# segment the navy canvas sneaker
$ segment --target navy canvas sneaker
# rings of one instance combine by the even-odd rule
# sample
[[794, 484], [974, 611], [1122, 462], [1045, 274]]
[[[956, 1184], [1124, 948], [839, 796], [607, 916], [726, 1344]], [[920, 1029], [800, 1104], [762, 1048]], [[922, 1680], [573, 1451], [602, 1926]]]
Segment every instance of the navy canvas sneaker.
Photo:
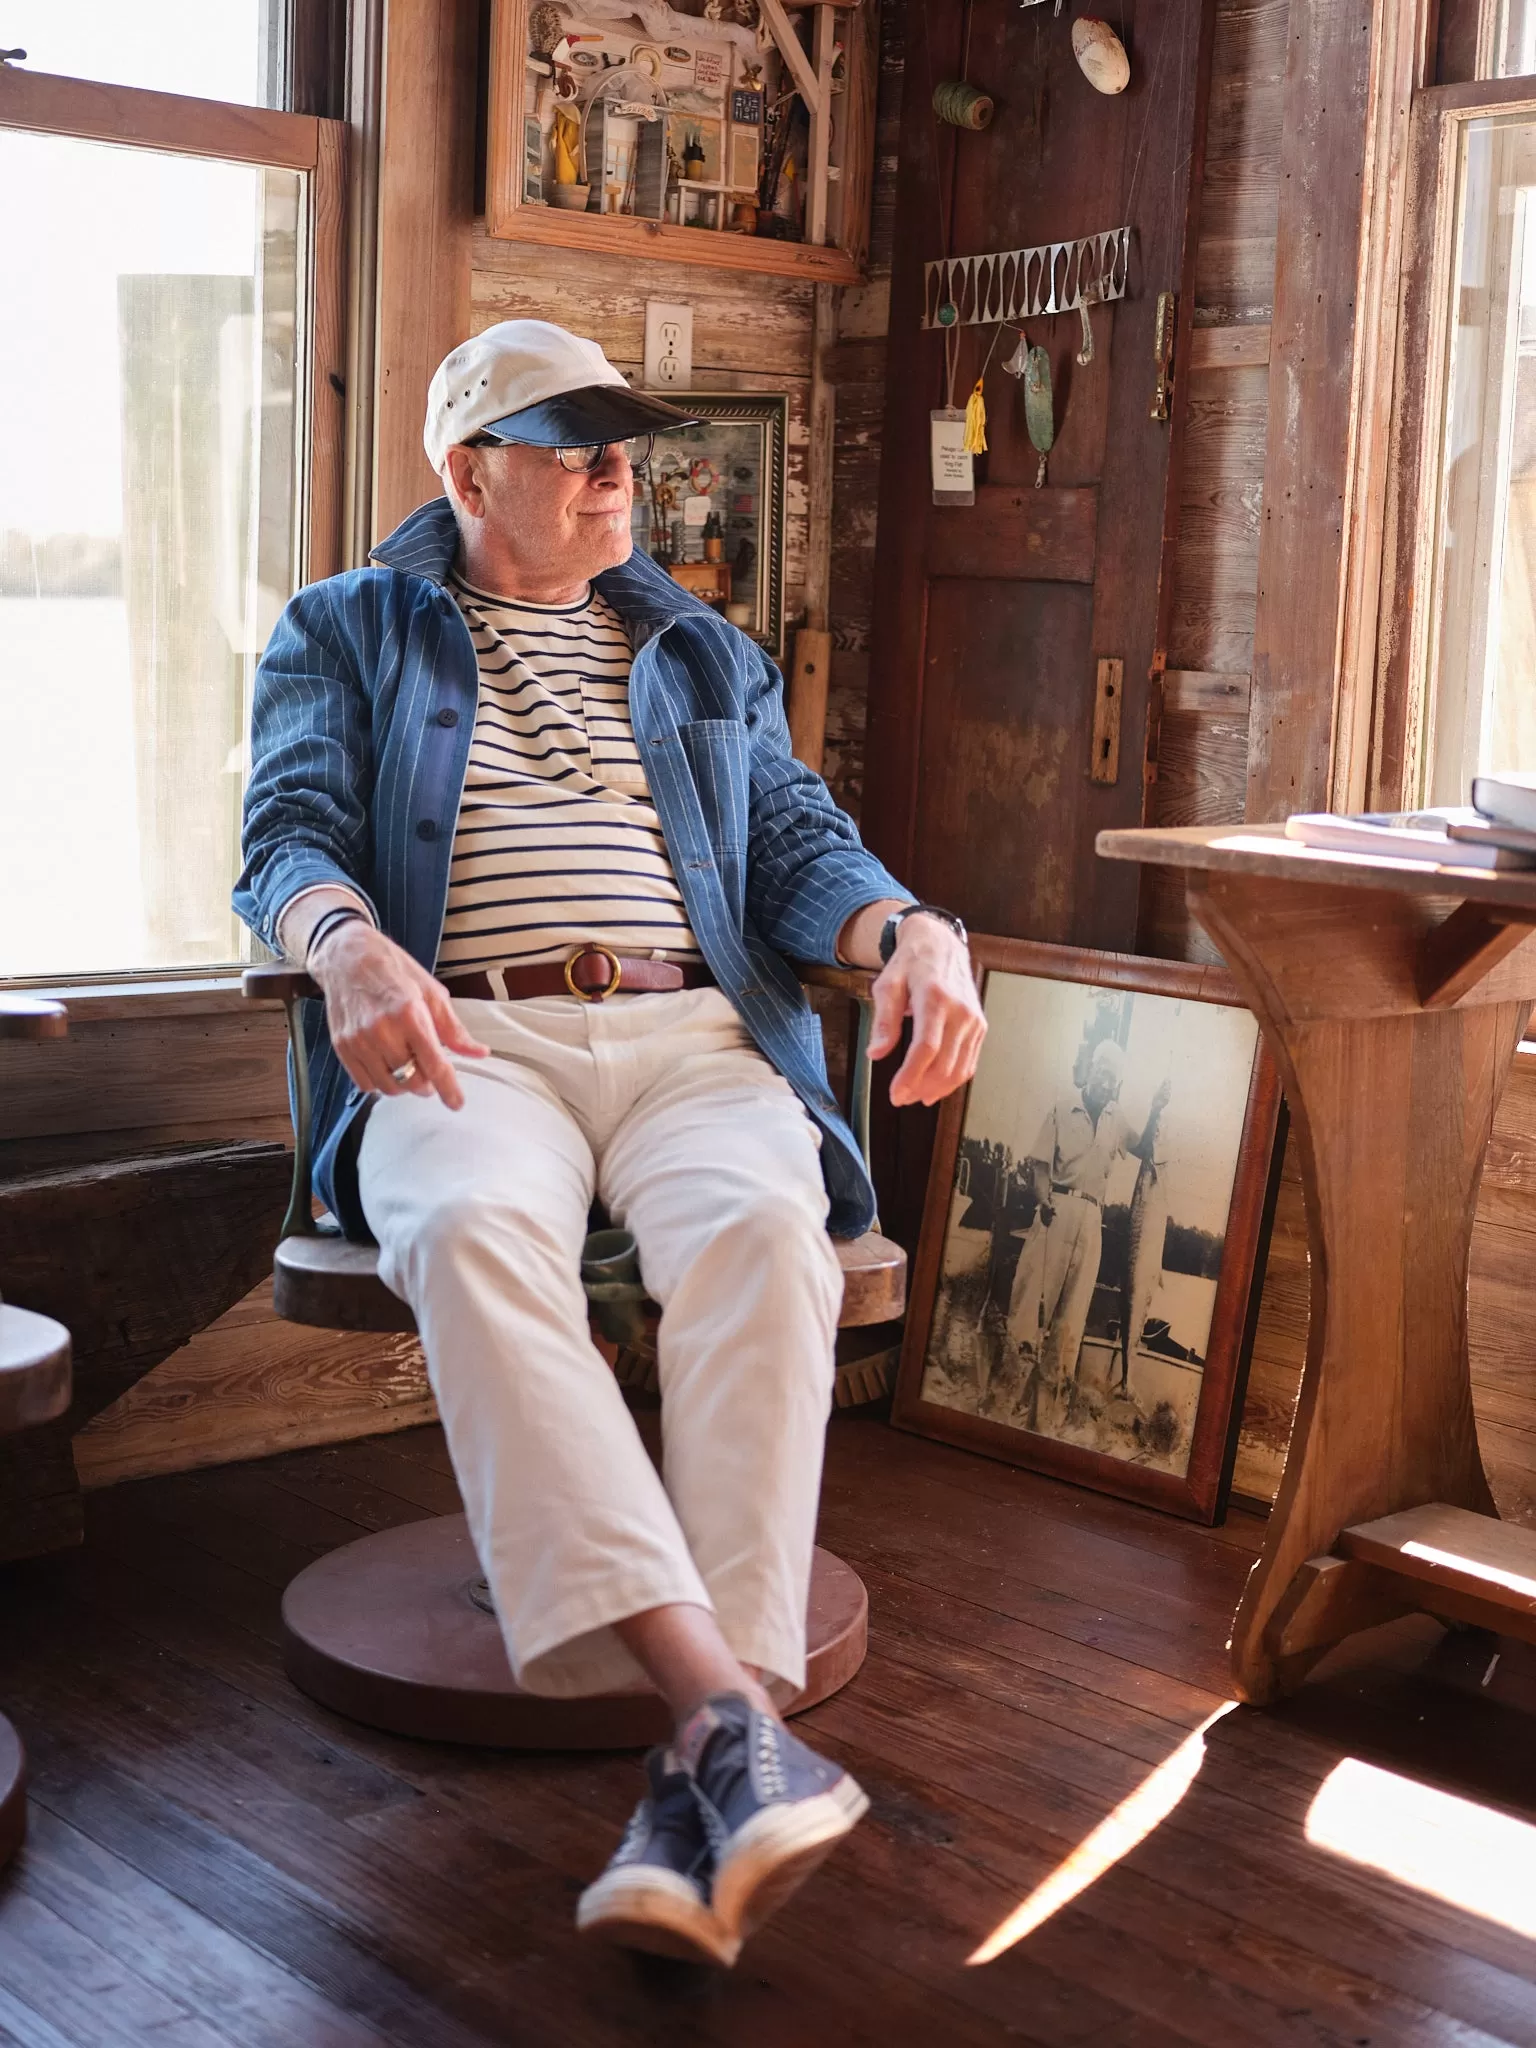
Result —
[[774, 1717], [758, 1710], [741, 1694], [719, 1694], [695, 1711], [678, 1738], [677, 1751], [687, 1769], [714, 1855], [713, 1908], [721, 1927], [739, 1942], [754, 1932], [815, 1869], [868, 1810], [869, 1800], [850, 1774], [814, 1753]]
[[628, 1947], [692, 1961], [732, 1966], [741, 1947], [740, 1939], [720, 1925], [711, 1903], [712, 1851], [690, 1778], [674, 1752], [656, 1748], [645, 1759], [648, 1790], [629, 1823], [622, 1842], [603, 1874], [580, 1895], [576, 1918], [578, 1931]]

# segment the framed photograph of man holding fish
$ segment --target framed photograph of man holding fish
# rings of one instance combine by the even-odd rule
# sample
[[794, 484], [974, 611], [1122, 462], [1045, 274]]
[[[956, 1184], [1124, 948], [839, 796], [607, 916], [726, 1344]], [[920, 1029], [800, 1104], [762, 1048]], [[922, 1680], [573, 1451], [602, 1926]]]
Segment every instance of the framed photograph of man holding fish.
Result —
[[1278, 1174], [1281, 1095], [1275, 1067], [1226, 970], [973, 935], [990, 1030], [974, 1081], [941, 1107], [892, 1420], [917, 1432], [1207, 1522], [1224, 1513]]

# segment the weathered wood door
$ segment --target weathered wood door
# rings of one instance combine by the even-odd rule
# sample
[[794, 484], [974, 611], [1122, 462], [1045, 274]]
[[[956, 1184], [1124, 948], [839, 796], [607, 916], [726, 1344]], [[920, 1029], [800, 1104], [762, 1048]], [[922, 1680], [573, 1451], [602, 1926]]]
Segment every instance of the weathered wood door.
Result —
[[[1131, 950], [1136, 938], [1137, 870], [1093, 854], [1100, 829], [1141, 823], [1150, 677], [1162, 660], [1161, 596], [1179, 415], [1177, 371], [1188, 348], [1192, 196], [1199, 192], [1212, 14], [1211, 0], [1128, 0], [1104, 10], [1130, 52], [1130, 87], [1109, 97], [1091, 87], [1073, 56], [1071, 11], [1007, 0], [910, 0], [879, 524], [864, 826], [872, 844], [921, 895], [954, 908], [978, 931]], [[985, 361], [989, 452], [978, 460], [975, 506], [940, 509], [932, 505], [928, 416], [946, 400], [944, 336], [922, 328], [925, 262], [1085, 237], [1129, 223], [1133, 231], [1128, 296], [1092, 311], [1093, 360], [1079, 364], [1083, 326], [1076, 312], [1019, 323], [1050, 354], [1057, 426], [1045, 487], [1038, 489], [1021, 388], [1002, 368], [1019, 336], [990, 325], [955, 328], [954, 402], [962, 406]], [[1103, 658], [1122, 663], [1118, 778], [1090, 780], [1096, 685]], [[983, 133], [960, 132], [935, 118], [934, 84], [964, 77], [996, 98], [996, 117]], [[1153, 419], [1158, 297], [1178, 294], [1171, 420]]]

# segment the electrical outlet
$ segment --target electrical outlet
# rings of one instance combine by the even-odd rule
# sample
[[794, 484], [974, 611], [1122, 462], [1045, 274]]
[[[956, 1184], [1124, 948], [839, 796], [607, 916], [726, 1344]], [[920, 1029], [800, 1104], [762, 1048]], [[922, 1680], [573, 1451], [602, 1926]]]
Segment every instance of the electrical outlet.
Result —
[[648, 301], [645, 308], [644, 383], [653, 389], [686, 391], [691, 387], [693, 326], [691, 305]]

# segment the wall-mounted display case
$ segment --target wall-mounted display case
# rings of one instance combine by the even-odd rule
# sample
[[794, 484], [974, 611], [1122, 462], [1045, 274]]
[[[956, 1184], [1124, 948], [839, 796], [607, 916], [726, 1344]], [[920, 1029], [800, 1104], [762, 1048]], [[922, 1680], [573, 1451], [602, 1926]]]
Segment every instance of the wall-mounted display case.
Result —
[[876, 0], [818, 0], [789, 10], [778, 0], [492, 0], [485, 223], [492, 236], [838, 282], [858, 279], [867, 250], [874, 121]]

